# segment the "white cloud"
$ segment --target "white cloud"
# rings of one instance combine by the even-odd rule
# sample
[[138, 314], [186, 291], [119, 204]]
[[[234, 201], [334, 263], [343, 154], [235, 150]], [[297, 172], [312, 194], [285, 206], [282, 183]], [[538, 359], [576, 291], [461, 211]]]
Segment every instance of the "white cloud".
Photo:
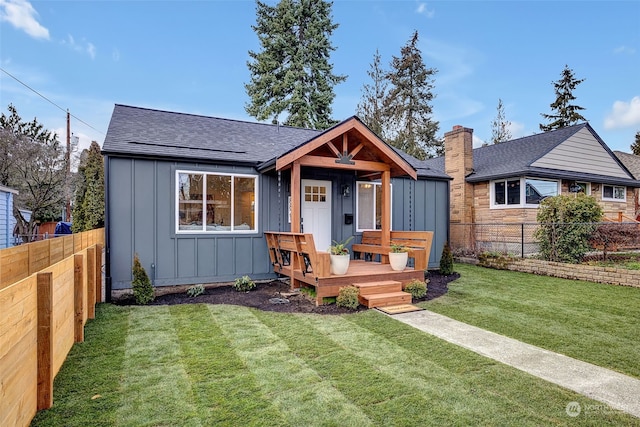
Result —
[[0, 21], [6, 21], [13, 25], [17, 29], [25, 31], [31, 37], [36, 38], [49, 39], [49, 30], [41, 25], [37, 20], [38, 13], [28, 1], [24, 0], [0, 0]]
[[524, 131], [525, 127], [523, 123], [515, 122], [511, 121], [508, 127], [508, 129], [510, 132], [513, 139], [516, 139], [525, 136]]
[[86, 41], [84, 39], [79, 42], [76, 41], [73, 36], [69, 34], [67, 37], [67, 39], [62, 41], [62, 44], [68, 46], [73, 50], [80, 53], [85, 53], [95, 60], [96, 52], [96, 48], [94, 44]]
[[433, 9], [429, 10], [427, 6], [427, 3], [421, 2], [419, 2], [417, 7], [416, 9], [416, 13], [423, 15], [424, 15], [428, 18], [433, 18], [435, 14], [435, 10]]
[[614, 49], [614, 54], [627, 54], [631, 55], [635, 54], [636, 51], [635, 48], [622, 45], [624, 46], [620, 46]]
[[634, 96], [630, 102], [620, 101], [615, 101], [610, 112], [605, 119], [604, 126], [607, 130], [634, 126], [640, 124], [640, 96]]

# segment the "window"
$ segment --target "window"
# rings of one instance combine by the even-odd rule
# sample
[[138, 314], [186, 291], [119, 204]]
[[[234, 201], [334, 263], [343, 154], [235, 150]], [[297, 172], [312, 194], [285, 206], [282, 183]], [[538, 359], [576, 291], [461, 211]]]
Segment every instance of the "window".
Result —
[[357, 185], [357, 204], [356, 208], [357, 212], [356, 219], [357, 220], [356, 227], [357, 231], [368, 230], [374, 230], [381, 229], [382, 205], [382, 188], [380, 183], [376, 182], [359, 182]]
[[255, 176], [250, 176], [178, 171], [177, 176], [177, 232], [229, 232], [256, 231], [256, 221], [257, 180]]
[[586, 182], [575, 182], [574, 184], [570, 186], [569, 190], [570, 192], [581, 193], [588, 195], [592, 194], [591, 193], [590, 183]]
[[491, 208], [516, 207], [534, 207], [547, 197], [558, 195], [558, 181], [529, 178], [519, 178], [494, 181], [491, 184]]
[[602, 199], [605, 200], [613, 201], [626, 202], [626, 187], [624, 186], [602, 185]]

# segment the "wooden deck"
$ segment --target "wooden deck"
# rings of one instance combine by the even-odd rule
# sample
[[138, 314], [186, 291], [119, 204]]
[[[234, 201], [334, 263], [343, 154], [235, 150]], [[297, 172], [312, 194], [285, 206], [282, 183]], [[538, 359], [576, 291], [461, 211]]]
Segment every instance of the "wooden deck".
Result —
[[265, 232], [266, 239], [273, 268], [275, 273], [289, 277], [292, 289], [308, 286], [314, 287], [316, 292], [316, 304], [321, 305], [325, 297], [337, 297], [341, 288], [346, 286], [353, 285], [360, 288], [361, 303], [371, 308], [392, 305], [411, 301], [409, 294], [403, 292], [404, 285], [415, 279], [424, 281], [425, 270], [408, 267], [402, 271], [394, 271], [388, 261], [381, 262], [351, 259], [347, 273], [343, 275], [336, 275], [331, 273], [329, 256], [328, 252], [316, 251], [312, 234], [281, 232]]
[[[316, 304], [322, 304], [323, 298], [337, 296], [341, 287], [363, 283], [397, 281], [403, 285], [414, 279], [425, 280], [424, 271], [407, 267], [404, 271], [394, 271], [389, 264], [382, 264], [378, 262], [371, 262], [351, 259], [347, 273], [344, 275], [332, 275], [325, 277], [316, 278], [308, 274], [303, 275], [301, 270], [294, 270], [294, 280], [292, 284], [293, 289], [306, 285], [315, 287], [316, 293]], [[383, 301], [380, 301], [377, 306], [389, 305]]]

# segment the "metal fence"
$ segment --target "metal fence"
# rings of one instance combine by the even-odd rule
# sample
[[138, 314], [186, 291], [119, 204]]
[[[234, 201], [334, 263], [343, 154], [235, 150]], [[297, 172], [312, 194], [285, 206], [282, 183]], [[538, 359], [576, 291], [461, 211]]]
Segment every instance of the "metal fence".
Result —
[[[541, 223], [466, 223], [462, 224], [451, 224], [450, 246], [453, 252], [459, 255], [468, 256], [476, 256], [482, 253], [491, 252], [523, 257], [537, 255], [540, 251], [540, 241], [537, 233], [541, 227]], [[565, 233], [578, 231], [586, 235], [591, 251], [610, 252], [640, 249], [640, 223], [631, 223], [603, 222], [601, 223], [563, 223], [543, 224], [550, 236], [551, 244], [561, 241], [560, 237]]]

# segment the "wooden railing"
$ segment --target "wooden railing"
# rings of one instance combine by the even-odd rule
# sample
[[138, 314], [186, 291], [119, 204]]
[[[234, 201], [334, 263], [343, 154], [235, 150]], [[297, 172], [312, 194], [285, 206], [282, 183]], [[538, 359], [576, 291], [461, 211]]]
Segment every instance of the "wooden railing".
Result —
[[603, 221], [606, 222], [616, 222], [620, 223], [625, 222], [640, 223], [640, 221], [638, 221], [634, 218], [630, 217], [621, 212], [614, 213], [616, 212], [613, 213], [613, 218], [608, 217], [606, 212], [603, 217]]
[[[0, 251], [2, 279], [0, 283], [0, 426], [28, 426], [37, 410], [50, 408], [53, 402], [53, 380], [60, 369], [73, 344], [84, 340], [84, 326], [88, 319], [95, 318], [95, 304], [102, 300], [102, 249], [104, 242], [104, 229], [99, 229], [42, 242], [33, 243]], [[46, 242], [56, 242], [52, 246]]]

